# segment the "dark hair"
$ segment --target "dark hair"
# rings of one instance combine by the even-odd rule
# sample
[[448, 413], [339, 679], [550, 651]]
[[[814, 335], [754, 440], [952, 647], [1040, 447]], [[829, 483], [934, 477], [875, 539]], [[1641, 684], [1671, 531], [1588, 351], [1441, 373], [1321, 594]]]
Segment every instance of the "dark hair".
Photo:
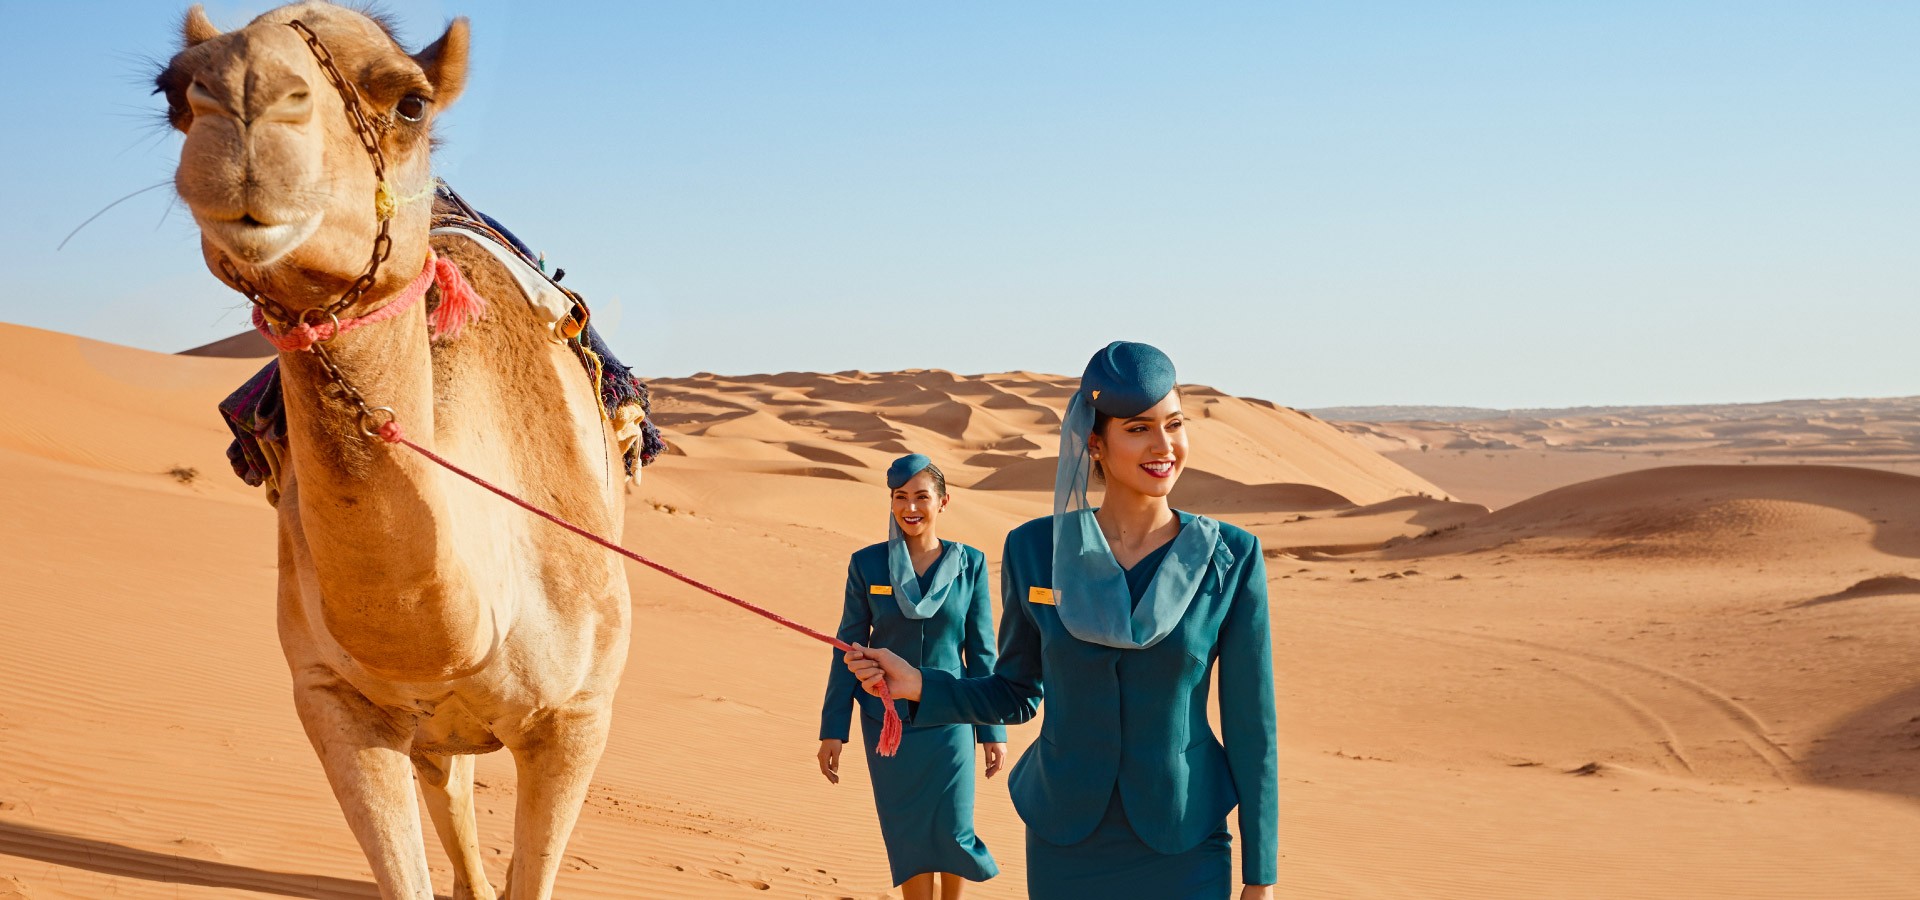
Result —
[[[1112, 422], [1114, 417], [1096, 408], [1094, 412], [1094, 420], [1090, 434], [1098, 434], [1104, 436], [1105, 428]], [[1091, 462], [1093, 475], [1096, 480], [1104, 483], [1104, 470], [1100, 461], [1096, 459]]]
[[948, 495], [945, 476], [938, 466], [930, 462], [921, 471], [932, 475], [935, 486], [935, 494], [945, 499]]

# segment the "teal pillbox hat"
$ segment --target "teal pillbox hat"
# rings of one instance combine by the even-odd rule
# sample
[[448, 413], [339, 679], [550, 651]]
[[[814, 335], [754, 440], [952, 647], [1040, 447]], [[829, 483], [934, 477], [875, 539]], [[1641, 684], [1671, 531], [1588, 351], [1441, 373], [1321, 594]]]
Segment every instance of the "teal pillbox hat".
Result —
[[1081, 380], [1081, 390], [1095, 409], [1110, 416], [1123, 419], [1138, 415], [1154, 406], [1176, 388], [1175, 364], [1164, 352], [1148, 344], [1117, 340], [1095, 354], [1089, 362]]
[[887, 484], [890, 490], [900, 488], [909, 480], [932, 464], [932, 460], [924, 454], [914, 453], [896, 459], [887, 470]]

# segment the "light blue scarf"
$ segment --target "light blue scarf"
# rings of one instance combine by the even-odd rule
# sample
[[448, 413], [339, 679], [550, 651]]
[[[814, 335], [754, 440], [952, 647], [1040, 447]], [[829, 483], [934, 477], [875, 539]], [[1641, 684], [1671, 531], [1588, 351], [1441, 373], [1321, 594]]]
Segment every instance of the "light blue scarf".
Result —
[[[893, 596], [903, 616], [911, 620], [925, 620], [935, 615], [944, 604], [961, 569], [964, 554], [953, 549], [952, 542], [941, 541], [942, 553], [932, 569], [927, 591], [922, 594], [905, 539], [897, 521], [889, 509], [888, 567]], [[928, 457], [918, 453], [899, 458], [889, 468], [887, 475], [889, 490], [896, 490], [932, 463]]]
[[1138, 605], [1133, 604], [1125, 573], [1115, 558], [1091, 508], [1063, 513], [1064, 527], [1057, 527], [1054, 560], [1054, 601], [1062, 624], [1079, 640], [1122, 649], [1144, 649], [1154, 646], [1177, 626], [1200, 589], [1219, 540], [1219, 524], [1207, 517], [1181, 515], [1182, 527], [1152, 577]]

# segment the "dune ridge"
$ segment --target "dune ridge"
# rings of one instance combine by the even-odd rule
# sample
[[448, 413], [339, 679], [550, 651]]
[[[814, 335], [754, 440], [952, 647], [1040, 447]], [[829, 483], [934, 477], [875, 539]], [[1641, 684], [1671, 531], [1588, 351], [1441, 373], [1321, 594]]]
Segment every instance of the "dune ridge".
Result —
[[1706, 559], [1782, 557], [1817, 547], [1829, 557], [1853, 542], [1896, 557], [1920, 557], [1920, 521], [1907, 511], [1920, 509], [1920, 477], [1857, 467], [1796, 465], [1790, 466], [1675, 466], [1630, 472], [1559, 488], [1456, 527], [1401, 544], [1398, 553], [1426, 554], [1481, 551], [1495, 547]]
[[1779, 464], [1848, 465], [1920, 474], [1920, 397], [1868, 399], [1795, 400], [1766, 403], [1596, 407], [1507, 411], [1440, 407], [1357, 407], [1314, 411], [1362, 443], [1464, 499], [1498, 508], [1561, 486], [1628, 471], [1689, 464]]
[[[679, 455], [777, 459], [776, 447], [796, 463], [831, 466], [864, 483], [876, 484], [889, 459], [910, 450], [931, 455], [955, 485], [986, 491], [1050, 491], [1059, 425], [1074, 379], [1030, 373], [1003, 373], [969, 376], [933, 369], [885, 373], [789, 373], [725, 377], [712, 374], [653, 380], [655, 420]], [[1189, 470], [1200, 477], [1184, 480], [1175, 501], [1202, 510], [1269, 505], [1328, 508], [1422, 495], [1445, 500], [1444, 492], [1422, 478], [1358, 446], [1323, 421], [1265, 401], [1233, 397], [1204, 386], [1186, 386], [1182, 393], [1197, 436]]]

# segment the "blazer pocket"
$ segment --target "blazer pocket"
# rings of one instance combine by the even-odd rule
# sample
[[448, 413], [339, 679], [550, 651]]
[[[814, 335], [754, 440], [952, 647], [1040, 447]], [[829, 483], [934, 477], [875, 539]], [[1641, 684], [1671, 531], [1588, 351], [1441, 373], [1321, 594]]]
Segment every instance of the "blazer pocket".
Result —
[[1222, 814], [1237, 801], [1237, 792], [1233, 784], [1229, 770], [1229, 762], [1223, 747], [1216, 742], [1204, 739], [1186, 750], [1182, 755], [1187, 771], [1187, 785], [1190, 798], [1209, 810], [1210, 816], [1216, 808]]
[[[1213, 646], [1208, 646], [1206, 656], [1195, 654], [1187, 642], [1183, 641], [1180, 650], [1180, 658], [1168, 661], [1179, 666], [1178, 670], [1170, 676], [1178, 680], [1180, 684], [1188, 686], [1197, 685], [1209, 680]], [[1181, 628], [1190, 627], [1189, 623], [1182, 623]]]
[[1216, 736], [1209, 730], [1204, 730], [1194, 737], [1182, 752], [1184, 754], [1189, 754], [1198, 748], [1218, 743]]

